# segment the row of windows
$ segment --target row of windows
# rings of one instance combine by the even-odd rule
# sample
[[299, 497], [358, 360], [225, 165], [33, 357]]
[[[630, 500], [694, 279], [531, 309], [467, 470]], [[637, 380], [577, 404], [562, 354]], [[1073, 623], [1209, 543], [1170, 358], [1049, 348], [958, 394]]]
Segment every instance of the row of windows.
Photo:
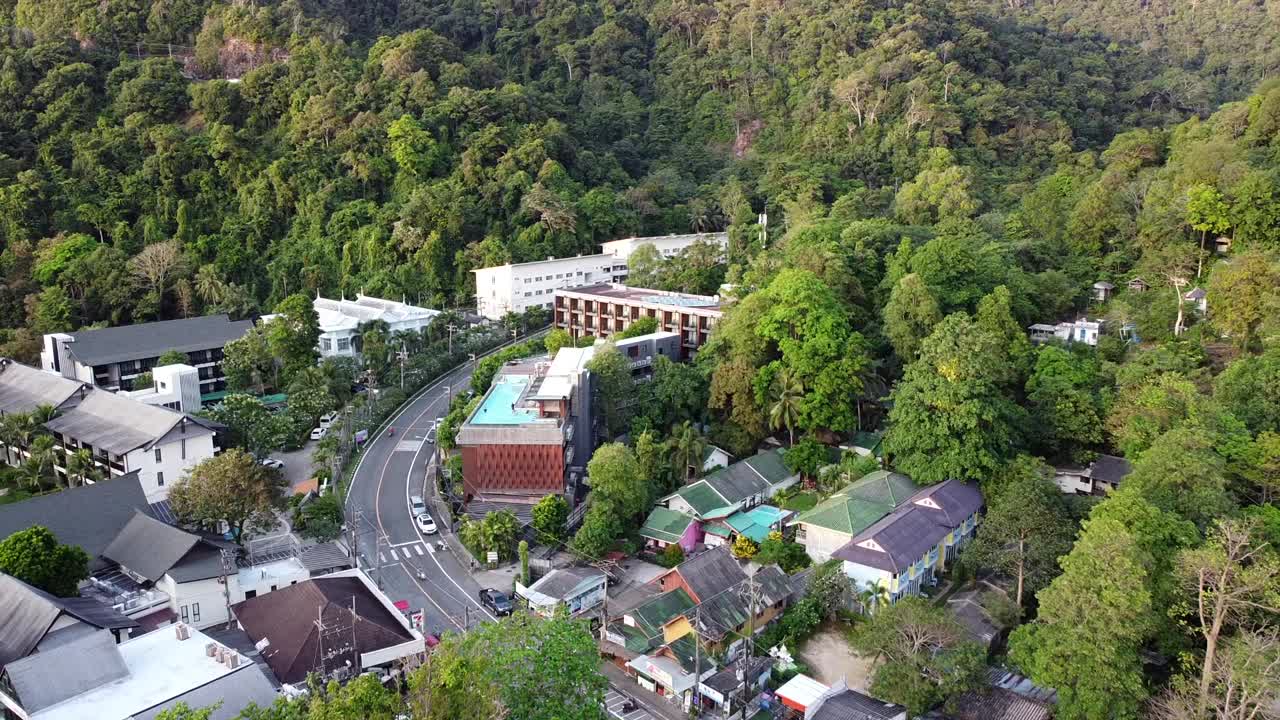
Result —
[[[559, 274], [543, 276], [538, 276], [531, 278], [524, 278], [524, 284], [529, 284], [532, 282], [537, 282], [550, 281], [556, 279], [572, 278], [575, 275], [580, 276], [584, 275], [584, 271], [579, 270], [574, 273], [559, 273]], [[496, 276], [494, 280], [496, 283]]]
[[180, 616], [182, 622], [200, 622], [201, 618], [200, 607], [199, 603], [193, 603], [189, 606], [184, 604], [180, 608]]
[[[350, 349], [350, 337], [341, 337], [337, 339], [336, 345], [338, 351], [346, 351]], [[333, 343], [331, 339], [322, 337], [320, 340], [320, 344], [321, 350], [326, 352], [331, 351], [333, 347]]]

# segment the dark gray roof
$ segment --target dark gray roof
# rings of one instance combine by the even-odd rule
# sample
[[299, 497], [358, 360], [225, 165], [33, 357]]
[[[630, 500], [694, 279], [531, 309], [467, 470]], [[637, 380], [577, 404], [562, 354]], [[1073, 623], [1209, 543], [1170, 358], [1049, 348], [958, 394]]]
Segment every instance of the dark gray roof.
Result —
[[[912, 564], [938, 543], [950, 530], [945, 526], [938, 523], [933, 512], [915, 505], [909, 505], [901, 508], [882, 519], [835, 552], [833, 556], [839, 559], [864, 565], [897, 574], [906, 571]], [[884, 551], [876, 551], [857, 545], [868, 539], [873, 539]]]
[[0, 539], [36, 525], [46, 527], [55, 535], [60, 543], [78, 545], [90, 555], [90, 571], [104, 567], [100, 557], [105, 549], [137, 512], [147, 510], [148, 504], [136, 471], [91, 485], [86, 485], [32, 498], [19, 502], [0, 506]]
[[191, 582], [217, 577], [222, 574], [223, 570], [220, 549], [201, 540], [175, 564], [169, 569], [168, 574], [178, 583]]
[[14, 414], [31, 412], [41, 405], [59, 406], [78, 394], [87, 393], [89, 386], [83, 383], [21, 364], [8, 359], [0, 359], [0, 414]]
[[1052, 715], [1050, 706], [1023, 697], [1014, 692], [998, 687], [991, 687], [983, 690], [966, 692], [953, 699], [950, 705], [955, 707], [948, 715], [955, 720], [1048, 720]]
[[737, 673], [741, 669], [744, 677], [748, 682], [752, 682], [761, 675], [772, 668], [775, 662], [774, 658], [767, 656], [752, 656], [737, 661], [727, 666], [702, 682], [702, 684], [715, 690], [723, 695], [727, 695], [739, 688], [741, 684], [737, 677]]
[[335, 569], [352, 567], [353, 563], [350, 557], [335, 543], [329, 542], [306, 547], [299, 552], [298, 559], [308, 571], [312, 573]]
[[956, 593], [947, 600], [947, 608], [975, 642], [977, 642], [985, 648], [989, 648], [1001, 631], [981, 602], [981, 587]]
[[252, 703], [261, 708], [270, 707], [278, 695], [259, 665], [246, 664], [234, 671], [220, 677], [215, 680], [146, 710], [134, 713], [129, 720], [152, 720], [160, 714], [181, 702], [192, 708], [203, 708], [218, 704], [208, 720], [231, 720], [239, 715], [242, 710]]
[[197, 536], [166, 524], [138, 511], [102, 554], [108, 559], [153, 582], [157, 581], [179, 562], [200, 541]]
[[780, 450], [770, 450], [742, 460], [707, 474], [703, 479], [732, 504], [757, 494], [764, 495], [771, 486], [781, 483], [796, 475], [786, 467]]
[[728, 634], [746, 626], [751, 614], [754, 591], [755, 613], [757, 617], [768, 607], [791, 596], [792, 590], [789, 577], [776, 566], [769, 566], [759, 570], [751, 579], [751, 583], [743, 581], [725, 587], [713, 595], [704, 597], [697, 618], [699, 632], [713, 640], [719, 640]]
[[111, 607], [90, 598], [59, 598], [0, 572], [0, 618], [5, 619], [0, 625], [0, 666], [28, 655], [36, 648], [59, 616], [65, 613], [97, 629], [115, 629], [137, 627], [137, 622], [117, 612]]
[[720, 546], [697, 555], [677, 566], [675, 571], [679, 573], [690, 590], [696, 602], [701, 602], [722, 591], [746, 580], [747, 576], [738, 561], [732, 557], [728, 547]]
[[6, 665], [5, 671], [24, 709], [30, 714], [128, 675], [128, 670], [111, 633], [102, 631], [79, 638], [73, 642], [19, 659]]
[[809, 720], [890, 720], [905, 713], [904, 707], [882, 701], [845, 687], [823, 696], [815, 712], [808, 716]]
[[984, 505], [982, 494], [976, 485], [952, 479], [933, 486], [927, 486], [913, 496], [908, 502], [918, 503], [926, 498], [932, 500], [947, 522], [957, 525]]
[[77, 405], [44, 425], [52, 431], [62, 433], [83, 443], [121, 455], [156, 442], [185, 420], [187, 433], [194, 437], [214, 429], [208, 421], [161, 407], [148, 405], [124, 396], [96, 389]]
[[229, 341], [241, 338], [252, 326], [251, 320], [231, 321], [226, 314], [162, 321], [117, 327], [81, 331], [70, 334], [75, 341], [67, 345], [71, 354], [83, 364], [98, 365], [131, 360], [154, 358], [169, 350], [188, 352], [222, 347]]
[[585, 581], [593, 579], [599, 581], [605, 579], [605, 573], [593, 568], [572, 567], [554, 570], [533, 584], [530, 589], [553, 598], [564, 600], [569, 593]]
[[1090, 467], [1090, 477], [1097, 480], [1113, 485], [1118, 485], [1123, 478], [1130, 474], [1131, 470], [1130, 464], [1125, 458], [1109, 455], [1099, 455]]

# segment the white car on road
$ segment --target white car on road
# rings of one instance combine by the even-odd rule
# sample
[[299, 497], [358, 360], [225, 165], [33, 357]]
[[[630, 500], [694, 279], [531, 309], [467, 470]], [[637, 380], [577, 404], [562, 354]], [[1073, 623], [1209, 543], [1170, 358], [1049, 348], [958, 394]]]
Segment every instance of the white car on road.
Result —
[[310, 440], [317, 441], [323, 439], [327, 434], [327, 428], [321, 427], [317, 427], [312, 430], [310, 434]]
[[265, 458], [260, 460], [260, 464], [264, 467], [277, 470], [283, 470], [284, 466], [283, 462], [277, 459], [271, 458]]
[[426, 535], [431, 535], [437, 533], [437, 527], [432, 517], [427, 513], [422, 513], [417, 516], [416, 519], [417, 524], [422, 533]]

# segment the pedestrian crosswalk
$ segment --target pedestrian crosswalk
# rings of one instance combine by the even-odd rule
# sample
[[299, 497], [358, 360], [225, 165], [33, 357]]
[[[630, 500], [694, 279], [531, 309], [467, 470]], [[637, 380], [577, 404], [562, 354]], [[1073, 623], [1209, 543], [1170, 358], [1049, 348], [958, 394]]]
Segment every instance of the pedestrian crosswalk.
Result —
[[393, 564], [402, 560], [412, 560], [416, 557], [424, 557], [429, 553], [434, 552], [434, 547], [429, 545], [424, 548], [423, 542], [414, 542], [396, 546], [389, 547], [379, 553], [380, 562], [384, 564], [389, 563]]

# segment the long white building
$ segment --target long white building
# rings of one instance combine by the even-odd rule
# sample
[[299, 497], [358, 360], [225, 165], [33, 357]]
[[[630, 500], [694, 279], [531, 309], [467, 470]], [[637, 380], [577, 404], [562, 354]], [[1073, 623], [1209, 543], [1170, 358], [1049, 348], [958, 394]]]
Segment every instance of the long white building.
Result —
[[500, 319], [509, 312], [522, 313], [531, 307], [540, 306], [550, 310], [553, 306], [555, 290], [560, 289], [607, 283], [622, 283], [628, 275], [628, 258], [639, 246], [652, 244], [663, 258], [673, 257], [697, 241], [716, 243], [723, 249], [727, 244], [727, 233], [709, 233], [627, 238], [602, 243], [603, 253], [563, 258], [548, 258], [544, 260], [475, 269], [477, 309], [478, 314], [492, 320]]
[[322, 357], [349, 356], [358, 355], [355, 339], [362, 324], [373, 321], [385, 321], [391, 332], [404, 331], [419, 331], [427, 326], [441, 311], [358, 294], [354, 300], [325, 298], [317, 295], [312, 304], [318, 315], [320, 333], [318, 349]]

